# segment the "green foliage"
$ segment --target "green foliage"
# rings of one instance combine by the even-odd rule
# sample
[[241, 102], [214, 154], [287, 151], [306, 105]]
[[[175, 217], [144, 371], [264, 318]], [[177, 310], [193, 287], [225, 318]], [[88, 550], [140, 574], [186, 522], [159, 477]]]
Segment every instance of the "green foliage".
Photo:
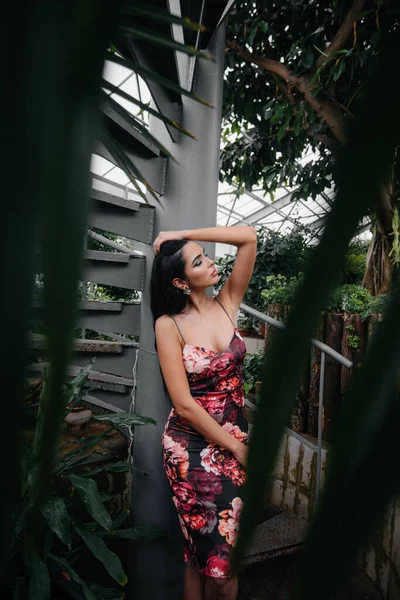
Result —
[[[263, 311], [265, 305], [261, 293], [265, 286], [266, 277], [273, 275], [281, 275], [289, 278], [297, 276], [304, 268], [310, 249], [306, 246], [305, 235], [299, 228], [286, 235], [260, 227], [257, 237], [257, 257], [251, 280], [243, 301], [253, 307]], [[218, 288], [222, 286], [231, 273], [236, 258], [228, 254], [218, 260], [216, 264], [221, 277]]]
[[367, 309], [370, 304], [372, 298], [368, 290], [359, 285], [346, 284], [335, 289], [332, 294], [327, 307], [328, 312], [345, 312], [355, 314], [361, 314]]
[[[335, 288], [331, 293], [325, 309], [326, 312], [331, 312], [355, 314], [360, 314], [364, 320], [373, 313], [383, 313], [388, 302], [388, 297], [384, 295], [373, 297], [366, 288], [356, 284], [345, 284]], [[266, 277], [266, 285], [261, 292], [261, 296], [264, 302], [264, 310], [267, 310], [269, 305], [275, 303], [286, 305], [293, 305], [300, 286], [303, 280], [303, 276], [301, 273], [298, 277], [294, 277], [289, 279], [281, 275], [272, 276]]]
[[332, 294], [326, 310], [332, 312], [345, 312], [353, 314], [361, 314], [362, 318], [365, 319], [372, 314], [377, 313], [382, 314], [386, 309], [389, 299], [387, 295], [382, 295], [374, 297], [364, 288], [359, 285], [346, 284], [335, 289]]
[[358, 350], [359, 347], [360, 337], [354, 333], [356, 329], [351, 325], [347, 325], [346, 328], [350, 333], [347, 338], [348, 344], [349, 346], [355, 350]]
[[96, 301], [110, 301], [133, 302], [138, 302], [140, 298], [139, 293], [135, 290], [129, 290], [112, 286], [101, 285], [93, 282], [86, 282], [81, 284], [81, 298], [85, 300]]
[[246, 354], [244, 361], [244, 389], [246, 395], [255, 393], [255, 383], [261, 380], [262, 369], [264, 362], [264, 349], [262, 348], [253, 354]]
[[345, 261], [345, 265], [342, 279], [344, 284], [349, 283], [361, 284], [364, 275], [366, 264], [366, 257], [368, 249], [368, 243], [364, 241], [353, 240], [346, 255]]
[[[253, 54], [285, 67], [287, 70], [279, 74], [245, 60], [232, 48], [226, 55], [223, 138], [226, 142], [222, 154], [221, 179], [245, 187], [261, 184], [266, 192], [274, 192], [280, 185], [299, 186], [295, 194], [304, 199], [313, 197], [336, 183], [333, 148], [338, 147], [349, 122], [358, 116], [365, 87], [380, 51], [382, 37], [396, 26], [399, 17], [391, 10], [390, 2], [368, 2], [368, 9], [355, 19], [354, 28], [345, 44], [322, 65], [318, 61], [323, 59], [326, 49], [334, 38], [350, 7], [350, 2], [331, 3], [320, 0], [312, 3], [303, 3], [292, 0], [268, 2], [240, 0], [229, 13], [228, 38]], [[304, 166], [297, 162], [309, 147], [318, 148], [320, 154]], [[324, 119], [312, 102], [316, 98], [329, 107], [333, 119]], [[301, 84], [306, 85], [312, 94], [304, 94]]]
[[282, 275], [271, 275], [266, 278], [266, 283], [264, 288], [261, 292], [261, 297], [264, 302], [264, 308], [266, 309], [270, 304], [277, 303], [288, 305], [292, 304], [302, 280], [302, 274], [300, 274], [296, 277], [288, 278]]
[[[100, 561], [111, 576], [122, 586], [127, 582], [119, 557], [108, 548], [104, 538], [116, 537], [130, 539], [155, 539], [163, 533], [155, 528], [120, 529], [126, 518], [128, 513], [123, 513], [113, 521], [104, 504], [106, 498], [99, 492], [96, 481], [91, 477], [102, 471], [123, 471], [132, 468], [125, 460], [98, 467], [82, 476], [71, 472], [71, 468], [82, 464], [87, 458], [87, 451], [102, 439], [110, 437], [113, 426], [154, 423], [152, 419], [141, 417], [132, 413], [119, 413], [115, 415], [98, 415], [97, 419], [110, 424], [110, 430], [94, 435], [82, 436], [78, 446], [58, 456], [54, 459], [49, 495], [33, 532], [28, 530], [31, 501], [37, 482], [37, 465], [43, 440], [47, 433], [44, 427], [44, 404], [49, 378], [48, 373], [41, 389], [41, 395], [33, 432], [28, 429], [24, 436], [30, 440], [25, 449], [22, 461], [22, 476], [19, 501], [13, 508], [14, 535], [0, 585], [0, 596], [5, 598], [5, 590], [20, 587], [19, 594], [25, 598], [29, 588], [29, 598], [33, 600], [49, 600], [52, 588], [57, 585], [60, 566], [78, 585], [86, 599], [95, 600], [98, 596], [91, 591], [90, 587], [71, 566], [77, 553], [85, 546]], [[60, 400], [63, 419], [86, 395], [84, 389], [92, 362], [78, 374], [74, 380], [67, 384]], [[72, 592], [64, 580], [64, 587], [69, 597]], [[80, 522], [78, 515], [84, 515], [84, 522]]]

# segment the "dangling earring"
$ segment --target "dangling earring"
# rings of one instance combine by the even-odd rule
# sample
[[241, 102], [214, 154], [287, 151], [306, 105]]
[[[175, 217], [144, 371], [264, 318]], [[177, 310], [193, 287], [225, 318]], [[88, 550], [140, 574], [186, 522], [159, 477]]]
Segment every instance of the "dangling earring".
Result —
[[183, 290], [183, 294], [188, 295], [192, 294], [191, 293], [191, 290], [188, 288], [184, 288]]

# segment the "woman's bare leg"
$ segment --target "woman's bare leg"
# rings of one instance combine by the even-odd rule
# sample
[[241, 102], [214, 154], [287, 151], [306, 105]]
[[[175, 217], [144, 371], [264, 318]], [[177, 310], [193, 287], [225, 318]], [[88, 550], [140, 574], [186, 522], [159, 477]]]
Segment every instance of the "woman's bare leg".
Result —
[[184, 581], [184, 589], [183, 600], [204, 600], [205, 576], [200, 573], [193, 568], [186, 565]]
[[236, 576], [228, 579], [207, 577], [206, 579], [204, 600], [236, 600], [238, 591], [238, 580]]

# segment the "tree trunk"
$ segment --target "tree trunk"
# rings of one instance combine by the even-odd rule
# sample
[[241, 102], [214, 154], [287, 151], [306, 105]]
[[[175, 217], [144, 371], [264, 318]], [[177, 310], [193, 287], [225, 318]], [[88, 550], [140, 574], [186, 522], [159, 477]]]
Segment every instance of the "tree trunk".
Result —
[[362, 284], [374, 296], [390, 292], [392, 280], [393, 265], [389, 255], [392, 247], [392, 239], [375, 229], [367, 256], [366, 263], [366, 269]]
[[[320, 373], [321, 351], [312, 345], [311, 350], [310, 381], [308, 401], [307, 430], [307, 434], [317, 437], [318, 433], [319, 398]], [[323, 342], [324, 336], [324, 317], [321, 317], [314, 338]]]
[[376, 219], [373, 236], [367, 256], [366, 263], [366, 270], [362, 284], [374, 296], [390, 292], [392, 283], [393, 263], [390, 254], [393, 247], [393, 222], [395, 203], [395, 179], [394, 168], [388, 185], [383, 186], [381, 194], [374, 208]]
[[[329, 442], [332, 441], [334, 430], [337, 425], [342, 406], [342, 399], [340, 385], [341, 365], [327, 354], [326, 359], [325, 373], [324, 394], [324, 420], [323, 439]], [[340, 353], [343, 327], [343, 315], [334, 313], [326, 314], [324, 342], [333, 349]]]

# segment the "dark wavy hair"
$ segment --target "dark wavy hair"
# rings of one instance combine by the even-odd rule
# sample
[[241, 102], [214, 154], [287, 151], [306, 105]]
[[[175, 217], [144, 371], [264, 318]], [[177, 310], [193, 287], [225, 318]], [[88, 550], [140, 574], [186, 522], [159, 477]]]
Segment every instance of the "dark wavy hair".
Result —
[[174, 240], [165, 242], [161, 245], [159, 254], [155, 258], [152, 270], [150, 286], [150, 303], [154, 321], [164, 314], [172, 315], [181, 313], [186, 308], [186, 297], [172, 282], [174, 278], [185, 279], [185, 264], [182, 254], [182, 249], [188, 242], [188, 240]]

